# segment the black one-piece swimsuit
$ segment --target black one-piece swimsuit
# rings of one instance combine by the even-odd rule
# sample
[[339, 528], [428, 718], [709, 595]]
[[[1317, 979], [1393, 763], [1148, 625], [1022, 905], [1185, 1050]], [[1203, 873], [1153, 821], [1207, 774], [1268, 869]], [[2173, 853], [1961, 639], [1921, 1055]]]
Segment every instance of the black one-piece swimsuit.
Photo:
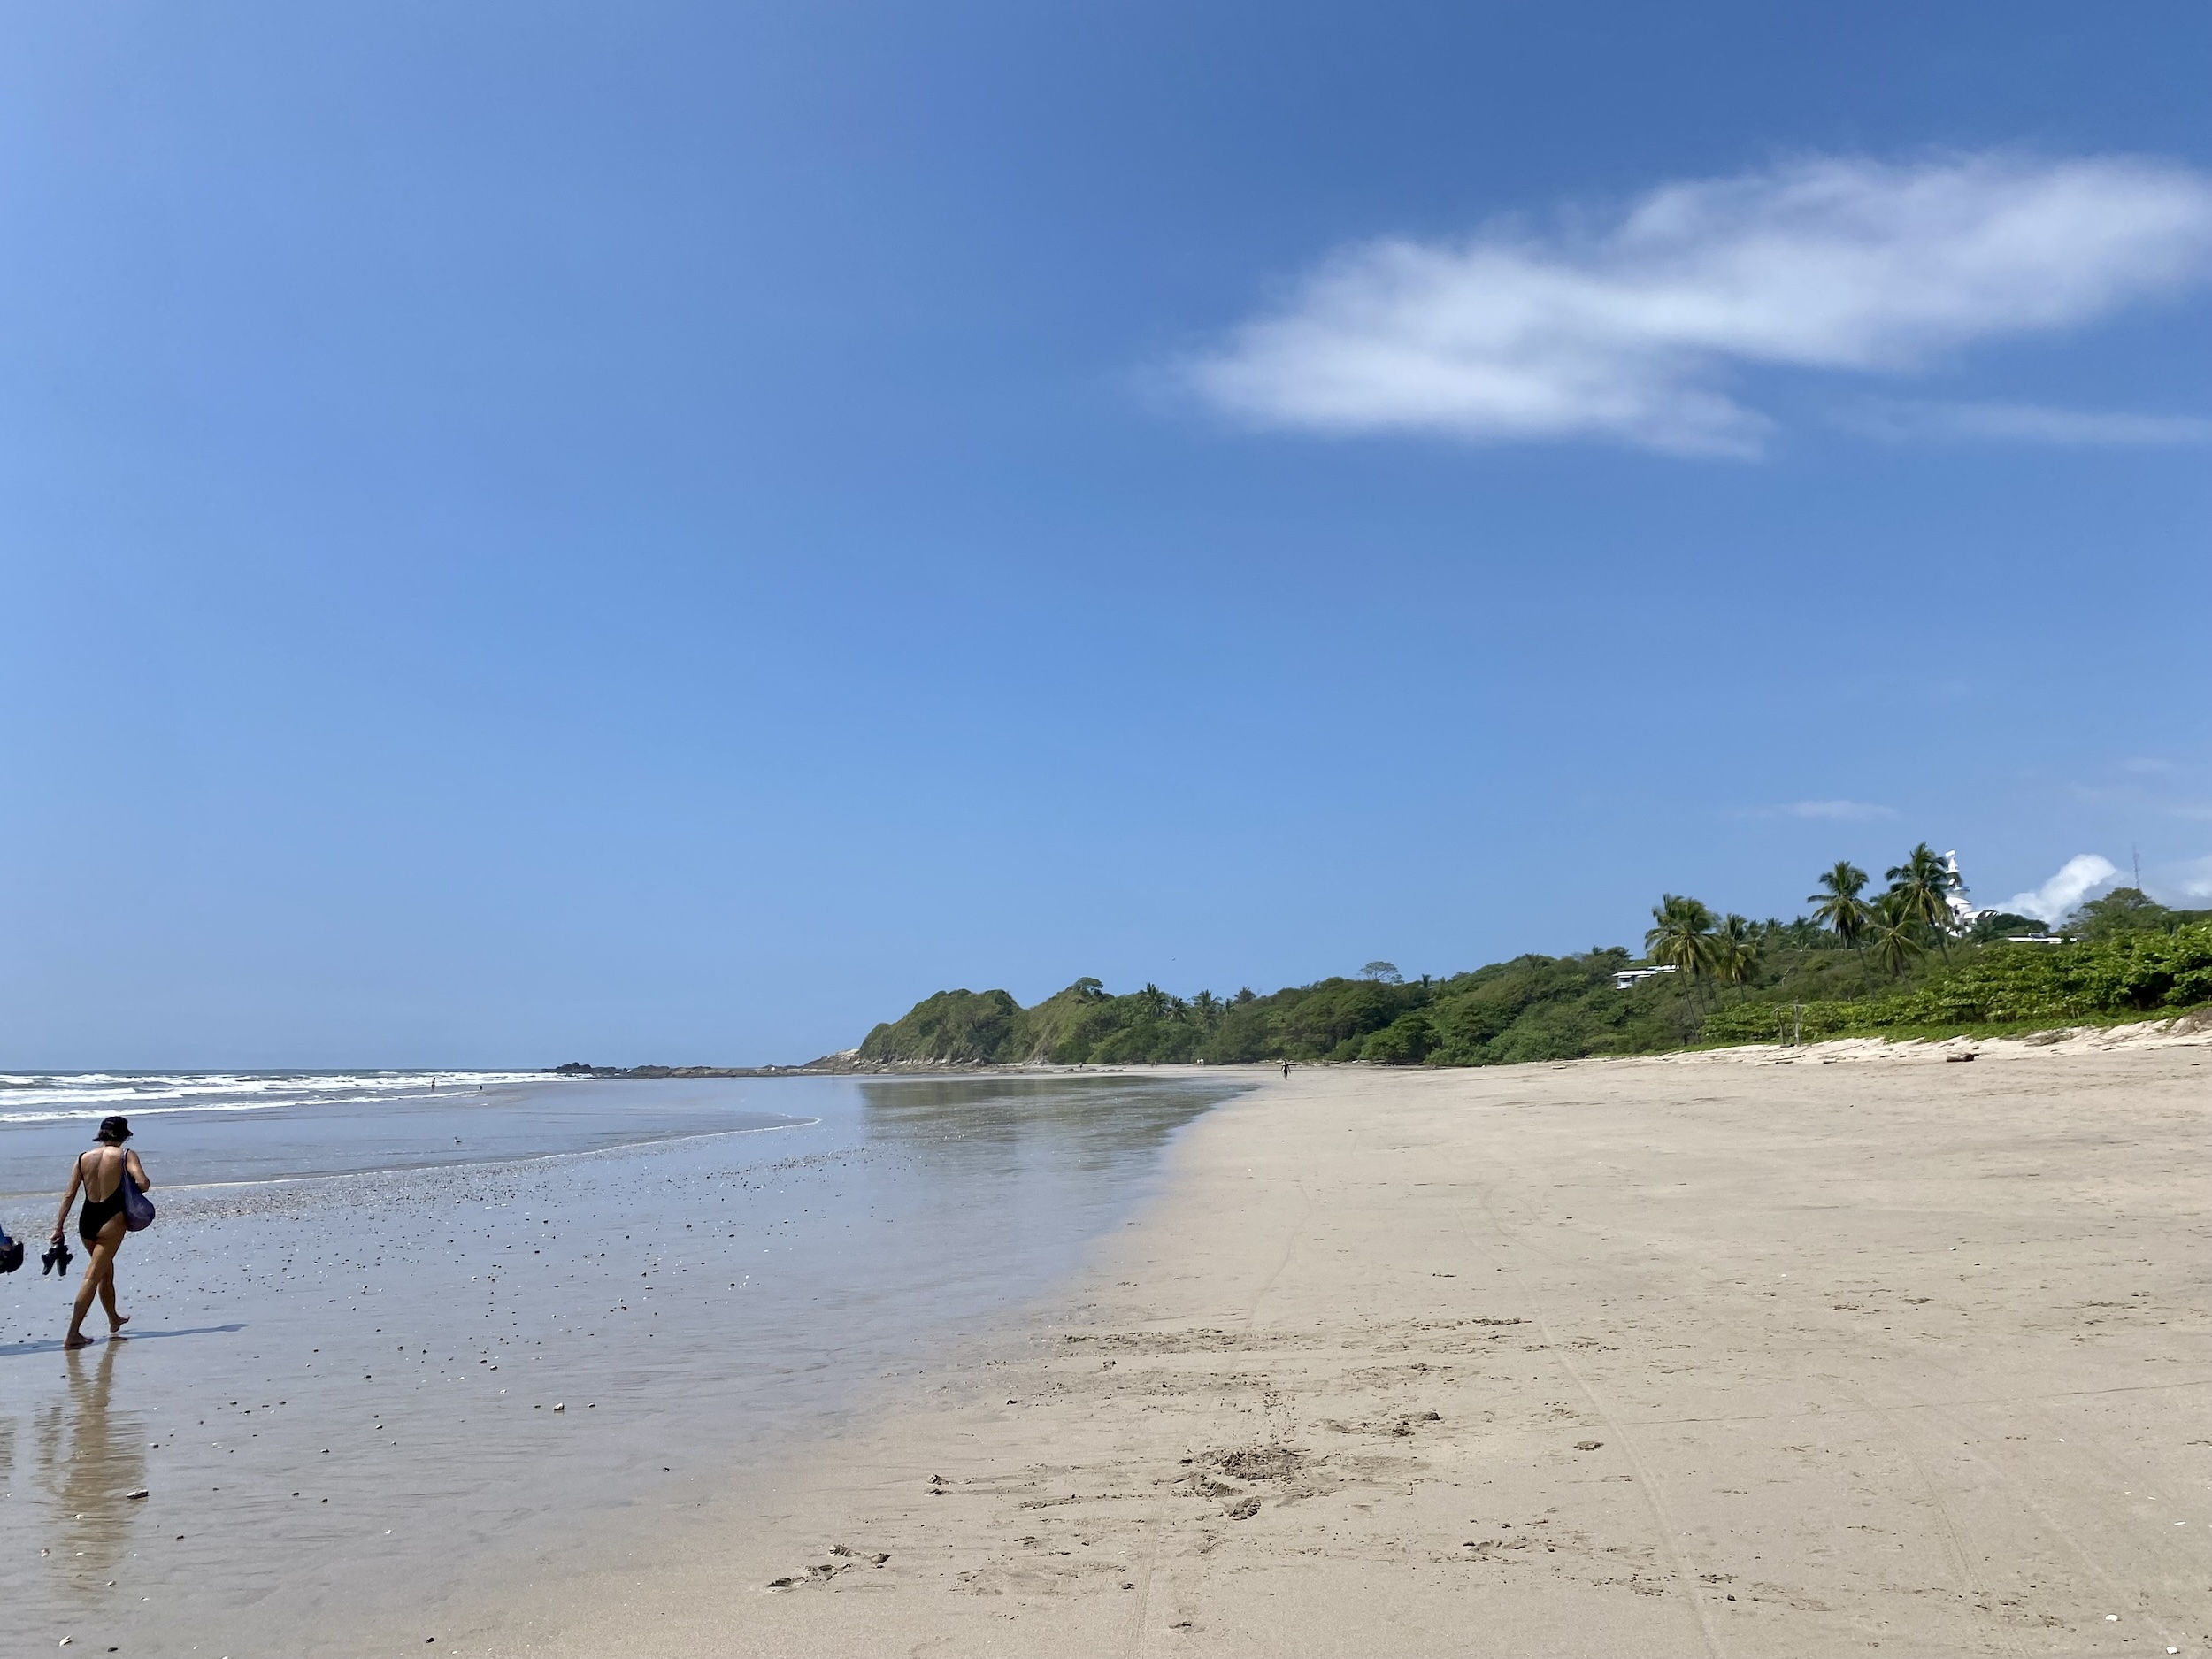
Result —
[[88, 1188], [81, 1209], [79, 1226], [81, 1240], [88, 1247], [97, 1242], [98, 1236], [108, 1222], [123, 1213], [125, 1198], [123, 1180], [119, 1178], [115, 1190], [107, 1199], [96, 1201], [90, 1195]]

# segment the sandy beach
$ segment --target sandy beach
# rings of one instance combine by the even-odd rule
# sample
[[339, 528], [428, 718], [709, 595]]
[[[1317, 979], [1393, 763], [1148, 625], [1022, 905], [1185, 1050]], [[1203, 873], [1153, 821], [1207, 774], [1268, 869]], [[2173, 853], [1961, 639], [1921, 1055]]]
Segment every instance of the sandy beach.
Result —
[[594, 1571], [475, 1587], [442, 1610], [440, 1650], [510, 1655], [1413, 1654], [1707, 1655], [2200, 1653], [2212, 1644], [2212, 1333], [2206, 1211], [2212, 1043], [2203, 1035], [1978, 1047], [1850, 1046], [1450, 1072], [1306, 1071], [1218, 1108], [1182, 1133], [1161, 1196], [1094, 1249], [1079, 1278], [947, 1365], [884, 1389], [871, 1417], [764, 1476], [700, 1491], [680, 1525], [613, 1540]]

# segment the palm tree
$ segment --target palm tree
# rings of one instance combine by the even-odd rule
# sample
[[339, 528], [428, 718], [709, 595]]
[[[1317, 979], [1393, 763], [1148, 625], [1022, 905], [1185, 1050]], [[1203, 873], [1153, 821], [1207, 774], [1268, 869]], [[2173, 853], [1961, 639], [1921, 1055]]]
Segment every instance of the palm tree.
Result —
[[1947, 937], [1953, 916], [1948, 899], [1958, 880], [1946, 862], [1924, 841], [1913, 849], [1904, 864], [1888, 870], [1885, 874], [1915, 920], [1933, 931], [1947, 963]]
[[1756, 969], [1760, 946], [1755, 928], [1745, 917], [1732, 912], [1720, 923], [1713, 936], [1711, 951], [1714, 976], [1723, 982], [1740, 986]]
[[1903, 889], [1894, 888], [1879, 895], [1874, 902], [1872, 918], [1867, 930], [1872, 941], [1875, 961], [1894, 977], [1901, 974], [1915, 959], [1924, 953], [1921, 921], [1915, 902]]
[[1822, 892], [1809, 895], [1806, 902], [1815, 906], [1814, 917], [1857, 953], [1870, 989], [1873, 982], [1868, 970], [1862, 940], [1873, 916], [1870, 908], [1859, 897], [1869, 879], [1866, 872], [1847, 861], [1839, 861], [1816, 879]]
[[1647, 957], [1655, 962], [1677, 968], [1696, 982], [1714, 961], [1714, 914], [1702, 902], [1692, 898], [1666, 894], [1651, 912], [1656, 925], [1645, 934]]

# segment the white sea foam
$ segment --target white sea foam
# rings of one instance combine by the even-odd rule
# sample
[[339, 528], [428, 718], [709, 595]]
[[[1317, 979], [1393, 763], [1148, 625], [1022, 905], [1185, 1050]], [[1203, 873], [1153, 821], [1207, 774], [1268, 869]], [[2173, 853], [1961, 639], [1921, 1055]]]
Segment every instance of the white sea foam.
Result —
[[96, 1072], [0, 1074], [0, 1125], [100, 1118], [118, 1112], [131, 1116], [261, 1110], [286, 1107], [308, 1107], [429, 1096], [434, 1078], [442, 1085], [493, 1086], [546, 1081], [542, 1072], [426, 1071], [162, 1073]]

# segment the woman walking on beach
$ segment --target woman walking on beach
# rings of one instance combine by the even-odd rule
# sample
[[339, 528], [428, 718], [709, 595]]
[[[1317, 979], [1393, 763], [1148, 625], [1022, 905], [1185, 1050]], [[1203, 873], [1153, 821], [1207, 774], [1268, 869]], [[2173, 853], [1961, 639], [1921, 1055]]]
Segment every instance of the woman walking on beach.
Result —
[[136, 1155], [123, 1145], [133, 1134], [124, 1116], [111, 1116], [103, 1120], [96, 1135], [96, 1145], [77, 1157], [59, 1208], [51, 1241], [61, 1243], [70, 1206], [81, 1188], [85, 1198], [79, 1216], [79, 1233], [89, 1256], [64, 1347], [72, 1350], [90, 1345], [81, 1328], [96, 1293], [111, 1324], [111, 1340], [122, 1340], [122, 1328], [129, 1317], [118, 1312], [114, 1280], [114, 1260], [127, 1233], [125, 1180], [127, 1173], [142, 1193], [151, 1186]]

